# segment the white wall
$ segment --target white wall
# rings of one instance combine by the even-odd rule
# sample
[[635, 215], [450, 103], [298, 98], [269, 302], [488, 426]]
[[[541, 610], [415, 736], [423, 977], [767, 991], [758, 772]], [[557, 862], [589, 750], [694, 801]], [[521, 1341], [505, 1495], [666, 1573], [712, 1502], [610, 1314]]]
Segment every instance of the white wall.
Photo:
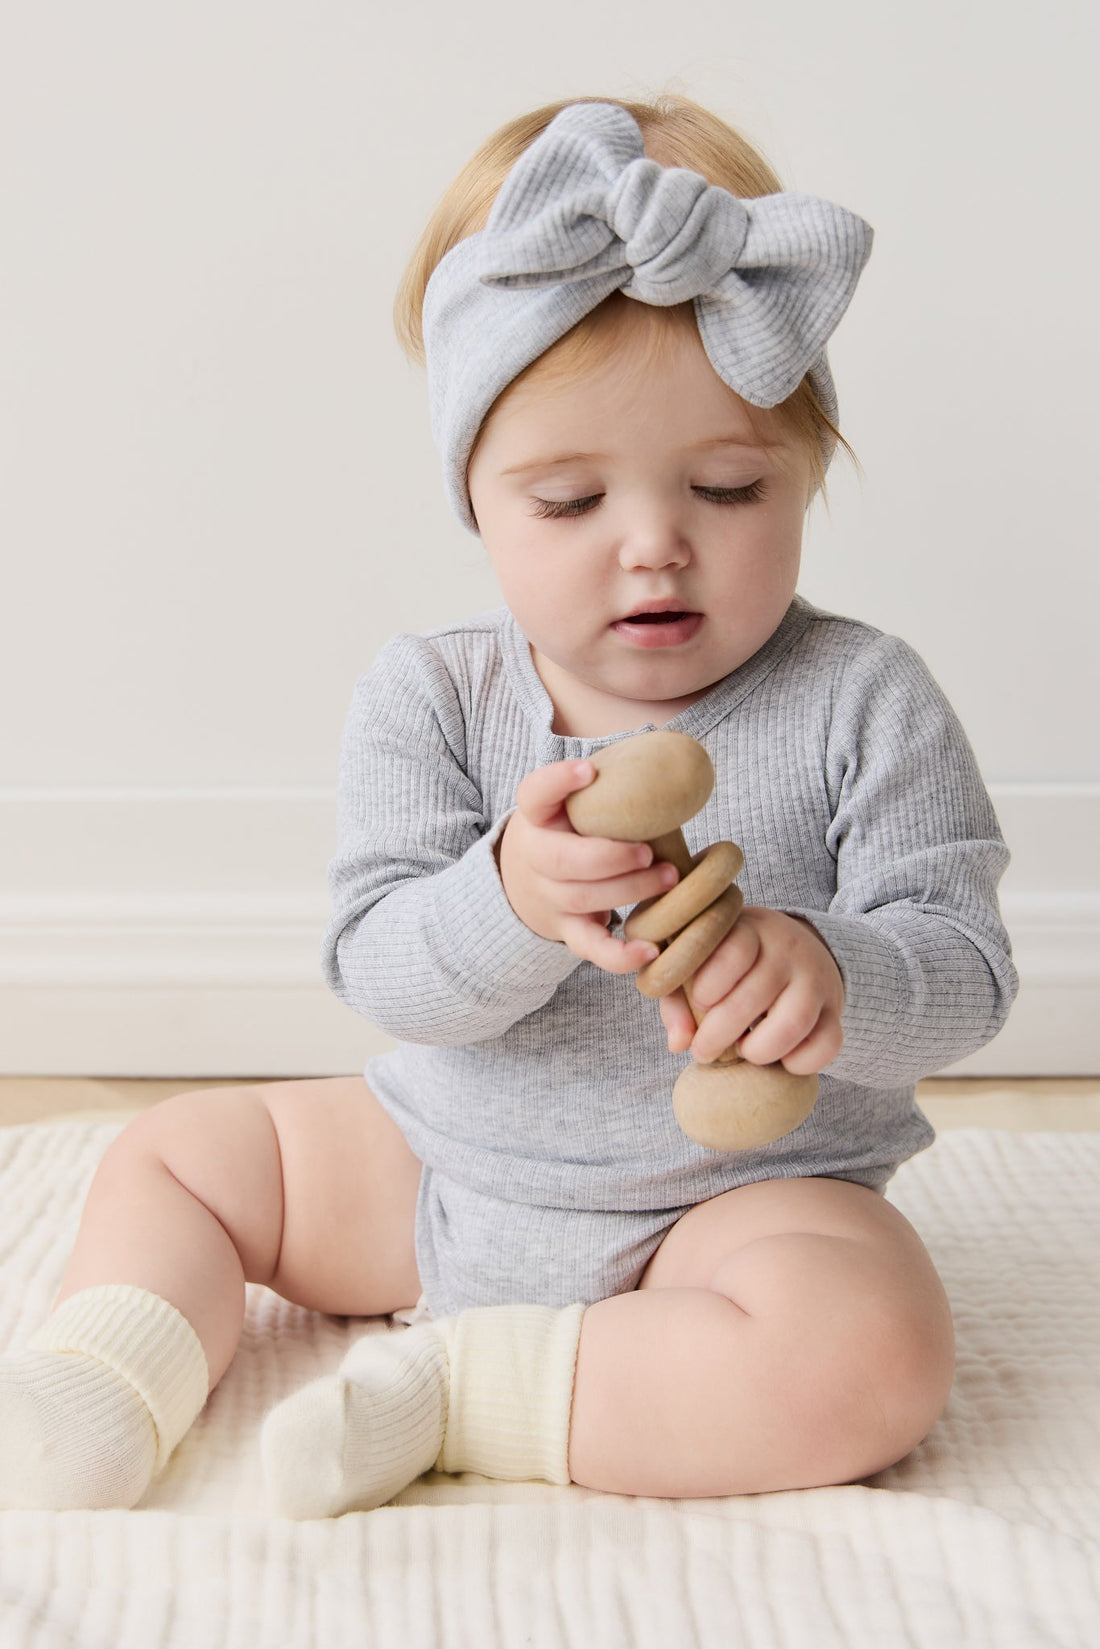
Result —
[[497, 0], [395, 7], [330, 0], [192, 0], [185, 6], [62, 3], [6, 8], [0, 24], [0, 547], [4, 565], [0, 696], [0, 1069], [185, 1075], [355, 1070], [377, 1035], [325, 995], [317, 976], [339, 731], [354, 679], [395, 628], [423, 628], [499, 599], [477, 543], [446, 511], [421, 383], [391, 337], [391, 295], [427, 212], [468, 153], [503, 119], [562, 96], [682, 90], [755, 137], [790, 186], [835, 197], [875, 223], [876, 251], [831, 351], [846, 431], [865, 467], [862, 482], [837, 465], [830, 511], [811, 522], [803, 587], [811, 599], [903, 633], [927, 656], [967, 723], [1017, 857], [1004, 892], [1025, 985], [1010, 1027], [970, 1069], [1068, 1071], [1100, 1068], [1100, 916], [1094, 456], [1097, 445], [1096, 9], [1089, 0], [927, 0], [918, 8], [865, 0], [680, 0], [558, 0], [550, 11]]

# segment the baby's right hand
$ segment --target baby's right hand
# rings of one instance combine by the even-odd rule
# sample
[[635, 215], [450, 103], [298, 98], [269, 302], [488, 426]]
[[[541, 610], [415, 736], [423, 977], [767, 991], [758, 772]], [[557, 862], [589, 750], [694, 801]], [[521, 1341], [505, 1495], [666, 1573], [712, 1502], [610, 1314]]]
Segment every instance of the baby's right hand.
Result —
[[580, 835], [573, 830], [564, 806], [566, 796], [587, 786], [597, 775], [590, 761], [554, 763], [529, 773], [517, 789], [517, 808], [498, 843], [498, 860], [505, 892], [514, 911], [528, 928], [543, 937], [565, 943], [576, 955], [611, 973], [632, 973], [656, 957], [659, 948], [651, 942], [617, 940], [606, 930], [612, 911], [664, 892], [679, 879], [674, 866], [654, 863], [649, 845]]

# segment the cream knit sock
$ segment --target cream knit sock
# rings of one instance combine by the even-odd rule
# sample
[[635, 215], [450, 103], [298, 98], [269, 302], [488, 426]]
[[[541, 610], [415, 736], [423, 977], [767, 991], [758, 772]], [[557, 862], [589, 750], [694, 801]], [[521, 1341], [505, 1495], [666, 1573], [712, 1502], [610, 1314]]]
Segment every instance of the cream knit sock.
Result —
[[133, 1507], [206, 1402], [209, 1385], [206, 1359], [196, 1333], [177, 1309], [155, 1294], [127, 1285], [103, 1285], [80, 1291], [62, 1303], [22, 1352], [0, 1359], [0, 1508], [50, 1509]]
[[568, 1484], [568, 1443], [573, 1384], [583, 1305], [561, 1309], [524, 1305], [478, 1308], [408, 1330], [367, 1335], [351, 1349], [336, 1376], [314, 1382], [274, 1409], [264, 1425], [262, 1445], [270, 1502], [277, 1514], [298, 1518], [317, 1518], [380, 1506], [430, 1468], [453, 1473], [471, 1471], [506, 1480], [540, 1479]]

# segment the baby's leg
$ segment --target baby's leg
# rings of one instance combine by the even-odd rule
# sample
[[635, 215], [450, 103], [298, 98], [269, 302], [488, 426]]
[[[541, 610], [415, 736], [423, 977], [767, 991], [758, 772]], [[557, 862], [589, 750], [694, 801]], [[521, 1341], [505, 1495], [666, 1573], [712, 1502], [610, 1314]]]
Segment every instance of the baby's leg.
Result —
[[694, 1497], [773, 1491], [855, 1481], [898, 1461], [925, 1436], [945, 1406], [955, 1366], [950, 1304], [921, 1240], [897, 1209], [866, 1187], [833, 1178], [763, 1181], [725, 1193], [692, 1210], [674, 1226], [651, 1261], [637, 1291], [600, 1302], [583, 1315], [569, 1443], [570, 1476], [580, 1484], [607, 1491], [649, 1496]]
[[413, 1220], [420, 1168], [400, 1133], [360, 1077], [272, 1083], [198, 1091], [167, 1099], [132, 1122], [107, 1152], [92, 1184], [58, 1300], [100, 1283], [129, 1283], [167, 1298], [192, 1323], [205, 1351], [213, 1388], [235, 1352], [243, 1319], [246, 1281], [265, 1284], [299, 1305], [340, 1314], [367, 1315], [414, 1303], [420, 1291], [413, 1248]]
[[286, 1516], [317, 1517], [381, 1504], [428, 1467], [508, 1479], [538, 1478], [634, 1495], [681, 1497], [728, 1495], [853, 1481], [897, 1461], [921, 1440], [944, 1407], [953, 1372], [953, 1331], [947, 1299], [920, 1238], [897, 1210], [865, 1187], [826, 1178], [757, 1183], [716, 1197], [679, 1220], [651, 1261], [639, 1289], [584, 1308], [518, 1304], [470, 1309], [393, 1338], [372, 1338], [353, 1348], [337, 1376], [307, 1388], [273, 1411], [265, 1426], [264, 1449], [271, 1501]]
[[300, 1305], [353, 1316], [387, 1312], [416, 1300], [420, 1288], [412, 1240], [420, 1166], [361, 1078], [226, 1087], [173, 1097], [136, 1119], [109, 1148], [94, 1179], [54, 1314], [26, 1353], [0, 1363], [0, 1504], [133, 1504], [166, 1454], [150, 1415], [164, 1412], [179, 1436], [232, 1359], [243, 1319], [246, 1281], [262, 1282]]

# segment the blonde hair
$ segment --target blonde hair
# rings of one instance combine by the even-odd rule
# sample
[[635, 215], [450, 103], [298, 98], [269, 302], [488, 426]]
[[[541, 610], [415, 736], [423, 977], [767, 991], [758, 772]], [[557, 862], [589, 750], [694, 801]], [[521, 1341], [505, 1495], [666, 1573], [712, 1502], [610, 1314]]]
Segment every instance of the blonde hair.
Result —
[[[660, 94], [649, 104], [597, 97], [572, 98], [550, 104], [505, 123], [482, 144], [444, 193], [421, 236], [399, 284], [393, 311], [395, 330], [407, 358], [423, 366], [425, 358], [422, 324], [423, 297], [434, 268], [457, 243], [485, 227], [498, 191], [515, 162], [561, 110], [573, 103], [600, 102], [622, 107], [637, 121], [648, 156], [663, 165], [689, 168], [738, 197], [748, 198], [780, 192], [782, 185], [772, 169], [744, 137], [704, 107], [679, 94]], [[659, 359], [677, 331], [696, 324], [692, 302], [664, 308], [641, 304], [615, 291], [529, 366], [501, 394], [481, 425], [518, 385], [536, 378], [548, 385], [575, 378], [608, 362], [628, 338], [642, 365]], [[770, 412], [775, 426], [807, 455], [811, 470], [811, 491], [824, 490], [825, 453], [836, 441], [854, 458], [851, 448], [825, 413], [807, 376], [790, 396]], [[746, 403], [747, 415], [753, 420], [754, 409]]]

